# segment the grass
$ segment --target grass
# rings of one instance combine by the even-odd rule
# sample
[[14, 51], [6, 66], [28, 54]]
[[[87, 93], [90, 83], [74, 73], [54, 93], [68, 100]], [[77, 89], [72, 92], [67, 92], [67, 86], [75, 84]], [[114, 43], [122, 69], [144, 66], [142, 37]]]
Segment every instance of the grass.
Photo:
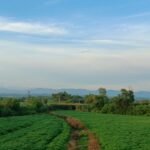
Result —
[[68, 125], [64, 120], [48, 115], [30, 115], [32, 116], [12, 117], [4, 118], [0, 118], [0, 150], [25, 150], [29, 149], [36, 150], [66, 150], [67, 148], [67, 144], [69, 136], [70, 130], [69, 126]]
[[98, 113], [81, 112], [69, 111], [58, 111], [57, 113], [64, 115], [71, 116], [81, 120], [86, 126], [94, 132], [99, 139], [100, 143], [102, 144], [101, 146], [102, 150], [149, 150], [150, 146], [150, 117], [142, 116], [129, 116], [100, 114]]

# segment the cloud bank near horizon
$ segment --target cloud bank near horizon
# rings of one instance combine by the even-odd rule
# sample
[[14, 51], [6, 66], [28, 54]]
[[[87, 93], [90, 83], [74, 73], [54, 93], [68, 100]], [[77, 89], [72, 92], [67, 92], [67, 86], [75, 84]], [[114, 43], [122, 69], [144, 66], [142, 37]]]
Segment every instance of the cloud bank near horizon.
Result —
[[[108, 88], [118, 89], [118, 88], [131, 86], [137, 90], [142, 89], [148, 89], [149, 87], [148, 81], [150, 74], [149, 70], [150, 66], [147, 62], [149, 61], [150, 53], [148, 49], [144, 51], [129, 50], [119, 51], [113, 51], [113, 53], [108, 49], [90, 49], [84, 52], [81, 50], [84, 48], [65, 47], [58, 46], [52, 47], [50, 45], [44, 46], [31, 44], [21, 43], [9, 42], [0, 41], [0, 62], [1, 66], [0, 70], [1, 74], [0, 82], [4, 85], [14, 86], [21, 87], [48, 87], [59, 88], [63, 87], [68, 88], [70, 87], [75, 88], [86, 88], [95, 89], [100, 86], [104, 86]], [[5, 49], [5, 51], [1, 49]]]
[[[0, 86], [33, 88], [31, 87], [73, 88], [82, 88], [97, 89], [100, 85], [110, 89], [117, 89], [130, 86], [137, 90], [150, 90], [150, 66], [149, 62], [150, 54], [150, 21], [149, 5], [142, 2], [137, 2], [128, 0], [122, 3], [117, 3], [110, 8], [107, 1], [95, 1], [94, 4], [91, 0], [87, 0], [87, 3], [76, 0], [71, 1], [65, 0], [39, 0], [39, 3], [31, 2], [32, 10], [29, 7], [29, 0], [23, 2], [23, 4], [16, 0], [13, 2], [15, 3], [10, 2], [13, 7], [8, 8], [8, 3], [3, 2], [3, 7], [0, 6]], [[135, 9], [129, 10], [132, 5]], [[27, 12], [23, 11], [27, 9], [29, 8]]]

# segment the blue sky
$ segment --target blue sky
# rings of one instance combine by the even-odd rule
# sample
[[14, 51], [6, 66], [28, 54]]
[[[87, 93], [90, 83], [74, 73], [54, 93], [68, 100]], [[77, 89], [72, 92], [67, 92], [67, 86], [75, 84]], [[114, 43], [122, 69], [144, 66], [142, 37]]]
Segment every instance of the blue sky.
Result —
[[123, 87], [131, 87], [136, 90], [150, 90], [150, 66], [149, 62], [150, 54], [150, 1], [148, 0], [139, 1], [135, 0], [125, 0], [127, 1], [116, 0], [63, 0], [0, 0], [0, 87], [7, 87], [30, 88], [38, 87], [49, 88], [77, 88], [96, 89], [101, 86], [111, 89], [119, 89]]

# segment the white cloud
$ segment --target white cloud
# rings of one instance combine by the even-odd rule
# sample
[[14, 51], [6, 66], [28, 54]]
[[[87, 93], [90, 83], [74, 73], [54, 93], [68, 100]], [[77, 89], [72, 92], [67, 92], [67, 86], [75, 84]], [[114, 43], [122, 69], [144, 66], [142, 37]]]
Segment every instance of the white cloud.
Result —
[[104, 33], [106, 34], [107, 32], [107, 37], [109, 37], [111, 39], [109, 43], [111, 43], [111, 42], [117, 45], [126, 45], [139, 46], [143, 46], [143, 49], [146, 45], [146, 47], [150, 47], [149, 44], [150, 40], [150, 24], [148, 23], [144, 23], [140, 22], [142, 23], [121, 23], [114, 25]]
[[26, 34], [31, 35], [40, 35], [44, 36], [59, 35], [64, 35], [68, 33], [68, 31], [63, 27], [58, 26], [53, 24], [45, 24], [34, 22], [27, 22], [15, 21], [11, 19], [3, 18], [1, 16], [0, 21], [0, 31], [11, 32]]
[[[103, 49], [97, 48], [98, 49], [90, 48], [88, 52], [84, 53], [80, 53], [83, 48], [81, 47], [66, 46], [61, 47], [60, 45], [53, 47], [50, 45], [31, 44], [10, 42], [4, 41], [0, 41], [0, 81], [7, 85], [11, 84], [12, 85], [22, 86], [29, 87], [27, 86], [38, 87], [51, 87], [55, 88], [66, 87], [78, 87], [82, 88], [89, 87], [97, 87], [101, 85], [116, 88], [130, 85], [139, 90], [142, 81], [149, 83], [150, 68], [150, 64], [148, 63], [150, 55], [149, 49], [142, 50], [138, 51], [130, 49], [123, 51], [115, 51], [107, 49]], [[148, 85], [144, 88], [150, 89]]]
[[144, 12], [135, 14], [133, 14], [122, 18], [129, 19], [131, 18], [131, 19], [135, 18], [142, 17], [150, 16], [150, 12]]
[[[66, 87], [74, 87], [87, 88], [98, 87], [101, 85], [111, 88], [119, 88], [130, 85], [138, 89], [150, 89], [150, 84], [149, 80], [150, 72], [150, 66], [149, 62], [150, 54], [149, 50], [150, 48], [149, 42], [150, 36], [150, 29], [149, 24], [136, 24], [127, 23], [123, 24], [117, 24], [114, 28], [104, 29], [108, 31], [104, 35], [98, 34], [98, 36], [80, 36], [80, 28], [74, 31], [72, 35], [69, 34], [70, 37], [64, 38], [52, 38], [43, 38], [43, 40], [48, 39], [44, 44], [41, 40], [39, 44], [35, 39], [34, 45], [29, 36], [29, 43], [20, 42], [15, 39], [13, 40], [17, 42], [0, 41], [0, 81], [6, 85], [29, 86], [38, 87], [51, 87], [55, 88]], [[14, 19], [0, 19], [0, 31], [15, 32], [26, 34], [41, 35], [62, 35], [67, 34], [67, 31], [63, 28], [52, 25], [48, 25], [37, 23], [25, 22], [11, 21]], [[143, 83], [147, 83], [145, 88]], [[87, 32], [86, 28], [82, 31]], [[98, 31], [99, 28], [94, 28]]]

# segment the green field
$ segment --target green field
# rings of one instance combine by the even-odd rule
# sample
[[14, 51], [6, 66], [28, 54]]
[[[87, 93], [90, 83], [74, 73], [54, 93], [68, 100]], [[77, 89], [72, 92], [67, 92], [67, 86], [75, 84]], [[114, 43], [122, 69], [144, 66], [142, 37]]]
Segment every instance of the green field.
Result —
[[[67, 150], [67, 145], [69, 140], [70, 134], [70, 128], [67, 123], [63, 120], [54, 116], [48, 115], [33, 115], [16, 117], [12, 117], [0, 118], [0, 150]], [[150, 117], [142, 116], [134, 116], [112, 115], [108, 115], [96, 113], [83, 112], [71, 111], [57, 111], [57, 113], [62, 115], [71, 116], [80, 120], [93, 132], [95, 133], [101, 144], [102, 150], [150, 150]]]
[[4, 118], [0, 118], [0, 150], [61, 150], [65, 150], [67, 145], [68, 140], [69, 138], [70, 128], [65, 121], [49, 115], [32, 115], [32, 116], [12, 117]]
[[113, 115], [109, 115], [94, 113], [83, 112], [67, 111], [58, 111], [59, 114], [64, 115], [71, 116], [79, 119], [86, 124], [86, 126], [94, 132], [99, 139], [100, 143], [102, 144], [102, 150], [150, 150], [150, 117], [140, 116], [131, 116]]

